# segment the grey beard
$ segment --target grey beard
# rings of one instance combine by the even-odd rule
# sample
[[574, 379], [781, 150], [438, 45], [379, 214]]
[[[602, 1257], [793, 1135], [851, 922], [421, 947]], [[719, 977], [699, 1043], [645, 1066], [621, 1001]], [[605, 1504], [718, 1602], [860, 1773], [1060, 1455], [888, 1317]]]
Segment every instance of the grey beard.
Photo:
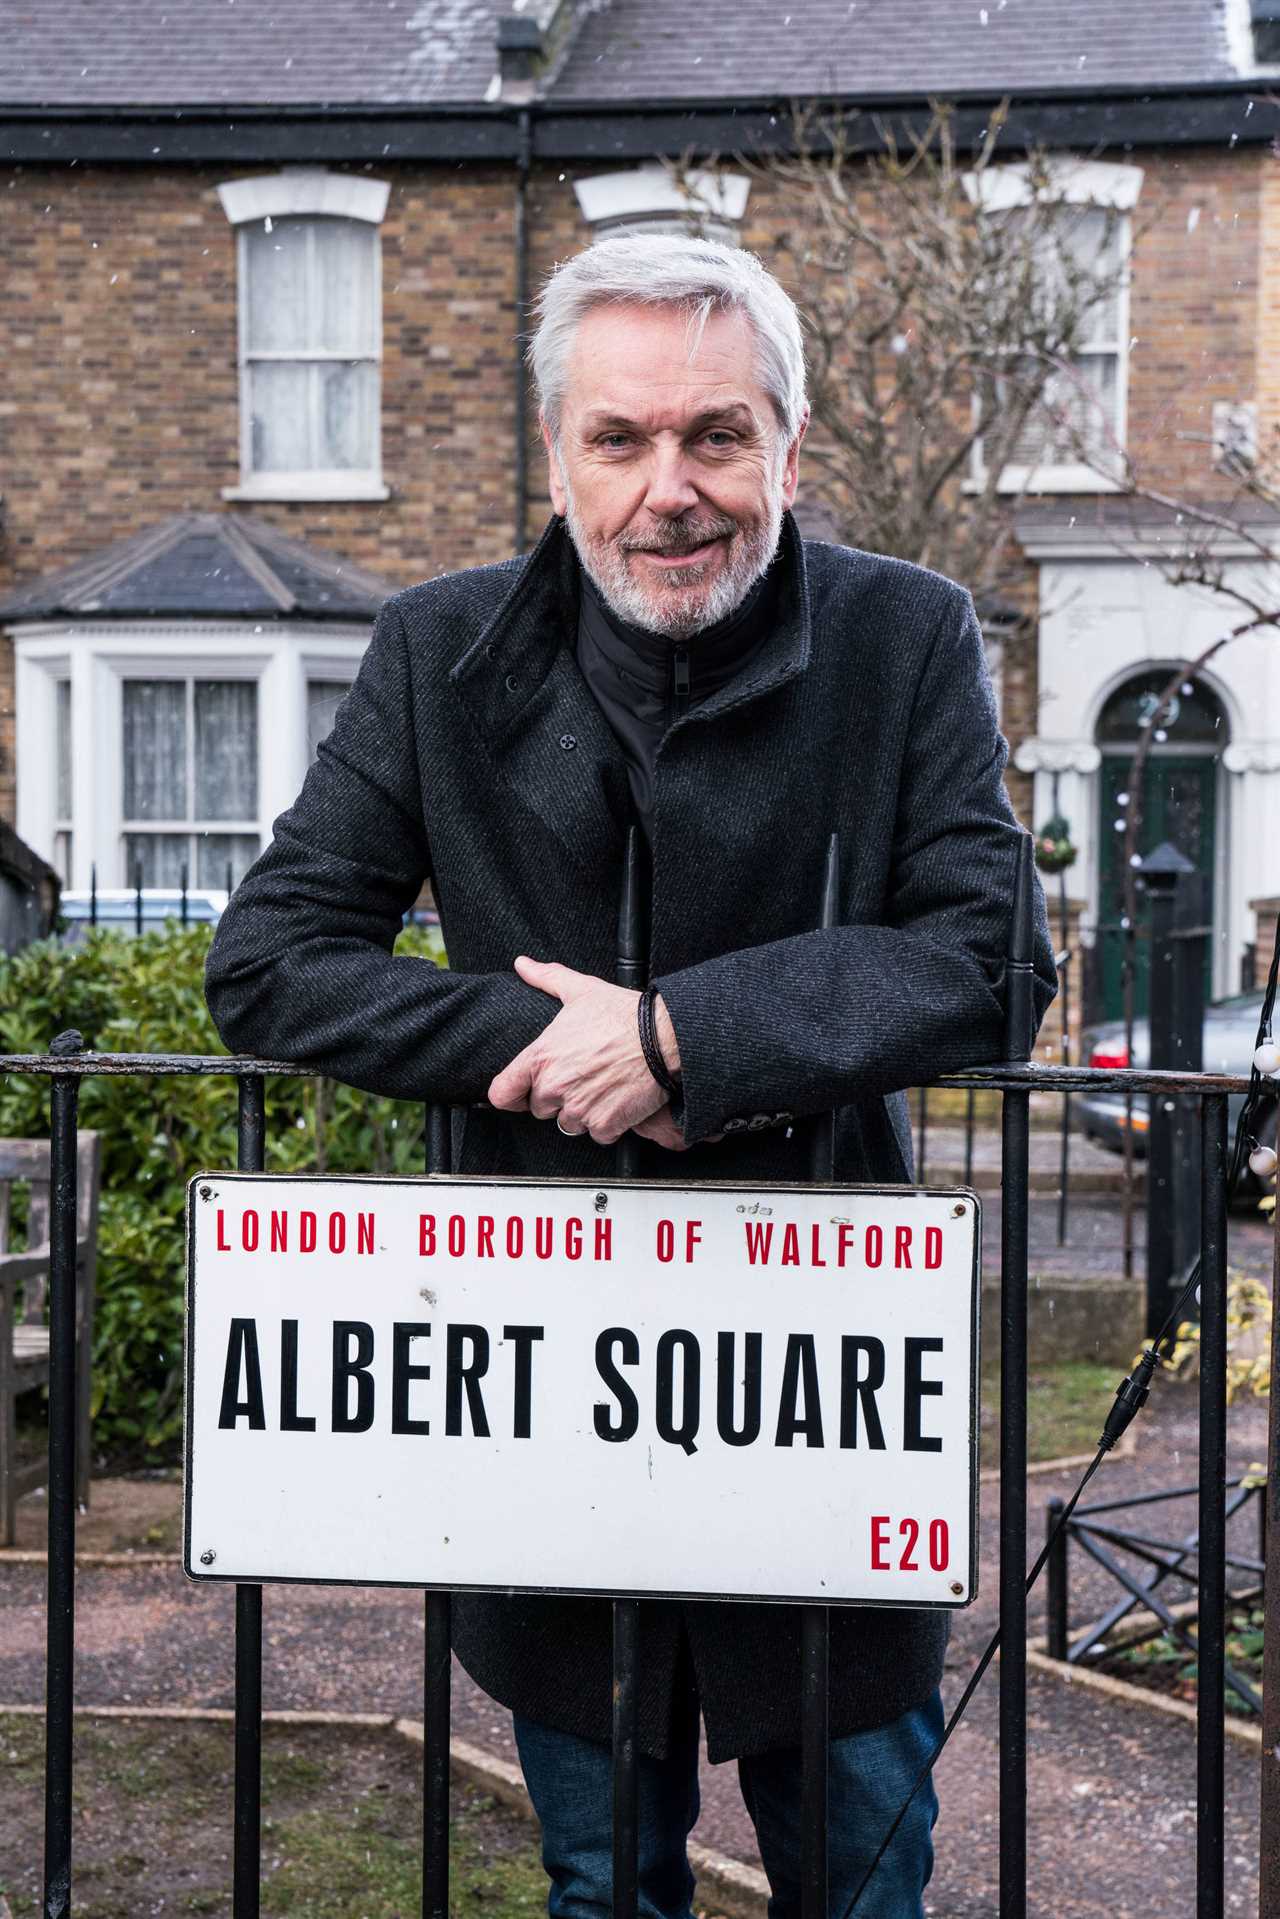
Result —
[[578, 559], [602, 600], [619, 620], [666, 638], [685, 639], [732, 615], [767, 569], [779, 543], [784, 508], [779, 487], [770, 487], [768, 516], [755, 534], [731, 538], [727, 563], [706, 594], [696, 586], [660, 593], [649, 593], [629, 574], [625, 554], [613, 543], [594, 550], [581, 523], [574, 496], [561, 470], [566, 499], [566, 522]]

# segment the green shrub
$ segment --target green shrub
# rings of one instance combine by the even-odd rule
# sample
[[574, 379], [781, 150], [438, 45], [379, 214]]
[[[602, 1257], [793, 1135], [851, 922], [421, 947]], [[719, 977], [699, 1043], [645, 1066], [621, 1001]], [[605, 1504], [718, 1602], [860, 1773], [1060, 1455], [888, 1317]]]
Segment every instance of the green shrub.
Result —
[[[197, 1170], [235, 1167], [237, 1091], [230, 1078], [99, 1077], [81, 1082], [79, 1124], [102, 1134], [102, 1170], [93, 1377], [95, 1451], [118, 1464], [161, 1464], [177, 1459], [181, 1444], [185, 1185]], [[99, 928], [79, 946], [44, 940], [0, 961], [0, 1054], [44, 1053], [55, 1033], [76, 1027], [91, 1050], [116, 1053], [226, 1054], [204, 1003], [202, 980], [211, 929], [169, 923], [138, 938]], [[273, 1077], [265, 1082], [267, 1170], [406, 1174], [422, 1168], [422, 1106], [368, 1096], [331, 1080]], [[0, 1137], [49, 1137], [49, 1081], [0, 1073]], [[414, 927], [401, 935], [396, 951], [444, 964], [439, 937]]]

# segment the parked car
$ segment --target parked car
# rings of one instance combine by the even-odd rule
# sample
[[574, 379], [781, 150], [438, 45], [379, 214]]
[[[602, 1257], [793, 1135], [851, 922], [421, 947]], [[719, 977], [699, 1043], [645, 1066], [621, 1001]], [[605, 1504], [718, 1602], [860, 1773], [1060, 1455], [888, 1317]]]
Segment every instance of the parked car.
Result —
[[[1205, 1009], [1203, 1032], [1203, 1070], [1248, 1078], [1257, 1041], [1263, 996], [1259, 990], [1208, 1004]], [[1144, 1019], [1134, 1022], [1132, 1062], [1126, 1049], [1124, 1021], [1113, 1021], [1091, 1027], [1082, 1034], [1083, 1064], [1102, 1069], [1146, 1068], [1150, 1055], [1149, 1023]], [[1126, 1107], [1124, 1096], [1099, 1090], [1076, 1095], [1072, 1103], [1078, 1129], [1103, 1147], [1122, 1153], [1125, 1147]], [[1131, 1119], [1135, 1157], [1145, 1157], [1150, 1121], [1147, 1095], [1133, 1095]], [[1274, 1107], [1259, 1125], [1259, 1143], [1276, 1145], [1277, 1115]], [[1232, 1141], [1244, 1095], [1232, 1095], [1227, 1103]]]
[[[60, 915], [67, 924], [65, 937], [72, 941], [82, 937], [92, 923], [131, 934], [138, 930], [139, 892], [136, 888], [98, 889], [95, 896], [88, 889], [63, 890], [60, 902]], [[143, 888], [140, 893], [142, 926], [147, 929], [158, 927], [168, 918], [182, 919], [182, 894], [178, 888]], [[188, 923], [216, 923], [228, 901], [226, 889], [197, 889], [186, 893], [186, 918]]]

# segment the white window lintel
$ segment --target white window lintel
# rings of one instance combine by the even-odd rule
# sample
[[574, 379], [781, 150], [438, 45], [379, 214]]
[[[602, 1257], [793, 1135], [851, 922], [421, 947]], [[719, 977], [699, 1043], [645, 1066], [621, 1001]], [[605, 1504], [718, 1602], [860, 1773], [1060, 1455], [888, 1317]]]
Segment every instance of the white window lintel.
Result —
[[390, 190], [389, 182], [309, 166], [285, 167], [279, 173], [222, 183], [216, 190], [228, 222], [237, 226], [264, 218], [297, 215], [330, 215], [379, 224], [384, 218]]
[[593, 226], [611, 226], [623, 220], [662, 217], [690, 219], [700, 217], [731, 224], [742, 221], [751, 185], [746, 175], [693, 171], [680, 180], [669, 168], [654, 162], [639, 167], [576, 180], [573, 189], [584, 218]]
[[996, 163], [982, 170], [966, 172], [962, 177], [969, 199], [986, 213], [999, 213], [1030, 204], [1034, 196], [1038, 201], [1095, 206], [1129, 213], [1137, 203], [1144, 176], [1143, 169], [1135, 165], [1084, 158], [1066, 153], [1049, 156], [1048, 178], [1033, 190], [1032, 170], [1027, 162]]

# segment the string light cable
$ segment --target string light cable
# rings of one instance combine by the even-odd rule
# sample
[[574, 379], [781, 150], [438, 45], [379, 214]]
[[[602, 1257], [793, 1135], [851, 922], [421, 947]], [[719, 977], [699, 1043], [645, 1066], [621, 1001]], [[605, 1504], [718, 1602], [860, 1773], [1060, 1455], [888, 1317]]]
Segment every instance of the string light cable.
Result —
[[[1173, 1339], [1200, 1285], [1201, 1263], [1198, 1255], [1188, 1268], [1186, 1280], [1160, 1331], [1116, 1390], [1094, 1456], [1055, 1522], [1025, 1581], [1025, 1591], [1030, 1593], [1089, 1483], [1146, 1402], [1155, 1373], [1170, 1355], [1163, 1350]], [[1280, 1102], [1280, 1048], [1274, 1039], [1272, 1026], [1280, 967], [1280, 930], [1278, 926], [1251, 1064], [1249, 1089], [1238, 1117], [1227, 1183], [1227, 1198], [1230, 1203], [1246, 1163], [1257, 1178], [1266, 1178], [1277, 1170], [1277, 1152], [1258, 1138]], [[921, 1787], [926, 1783], [1001, 1644], [998, 1626], [971, 1674], [931, 1754], [902, 1803], [842, 1917], [851, 1919]]]

